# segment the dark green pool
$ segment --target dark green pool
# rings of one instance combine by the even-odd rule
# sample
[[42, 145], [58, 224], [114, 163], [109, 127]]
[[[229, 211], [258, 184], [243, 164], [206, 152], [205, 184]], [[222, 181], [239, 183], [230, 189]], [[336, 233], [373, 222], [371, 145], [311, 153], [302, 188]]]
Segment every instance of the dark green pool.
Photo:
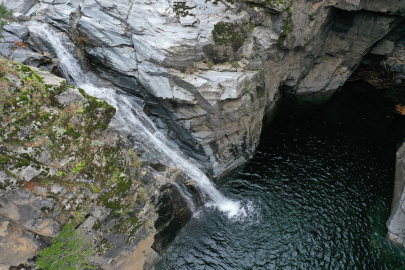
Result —
[[290, 110], [282, 110], [276, 120], [264, 130], [260, 145], [255, 156], [239, 174], [225, 183], [220, 190], [227, 196], [241, 202], [247, 211], [247, 216], [231, 220], [214, 209], [202, 208], [180, 233], [163, 258], [158, 269], [357, 269], [405, 269], [405, 251], [387, 241], [385, 223], [389, 215], [393, 188], [396, 146], [405, 136], [405, 118], [394, 113], [395, 96], [405, 92], [381, 90], [361, 93], [364, 85], [346, 85], [345, 90], [324, 106], [316, 108], [294, 104], [284, 105]]

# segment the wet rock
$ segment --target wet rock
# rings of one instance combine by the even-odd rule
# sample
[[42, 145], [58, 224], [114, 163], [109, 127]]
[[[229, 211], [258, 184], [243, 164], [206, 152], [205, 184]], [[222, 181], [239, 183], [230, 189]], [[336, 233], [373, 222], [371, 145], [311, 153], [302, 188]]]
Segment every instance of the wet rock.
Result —
[[154, 241], [152, 247], [155, 251], [161, 254], [165, 251], [180, 230], [192, 217], [192, 213], [186, 201], [176, 187], [172, 185], [166, 185], [161, 188], [161, 196], [160, 196], [157, 208], [157, 213], [159, 214], [159, 218], [155, 222], [156, 233], [154, 237]]
[[[11, 265], [25, 267], [24, 261], [34, 256], [51, 242], [45, 239], [55, 237], [66, 223], [72, 223], [84, 237], [93, 244], [98, 256], [89, 263], [105, 269], [132, 269], [133, 265], [150, 270], [161, 256], [151, 248], [154, 240], [154, 223], [158, 217], [154, 210], [160, 194], [159, 187], [172, 179], [164, 174], [166, 167], [161, 165], [158, 172], [149, 166], [149, 162], [139, 157], [140, 153], [135, 153], [126, 138], [109, 124], [116, 110], [105, 102], [87, 95], [84, 91], [69, 86], [61, 79], [45, 71], [8, 61], [0, 60], [1, 68], [9, 73], [3, 74], [8, 85], [0, 89], [0, 98], [15, 104], [8, 110], [2, 111], [7, 120], [1, 122], [0, 128], [5, 136], [0, 147], [0, 259], [5, 262], [7, 267]], [[5, 252], [3, 248], [17, 248], [25, 241], [30, 248], [16, 256], [14, 250]], [[16, 227], [22, 236], [10, 237], [10, 226]], [[19, 111], [19, 126], [17, 130], [14, 125]], [[35, 91], [36, 95], [30, 95], [30, 90]], [[3, 253], [10, 258], [3, 260]]]
[[[304, 100], [317, 104], [324, 103], [347, 80], [369, 50], [389, 33], [397, 31], [384, 44], [391, 44], [401, 36], [396, 27], [402, 20], [404, 4], [391, 0], [389, 7], [379, 1], [319, 1], [315, 3], [308, 1], [252, 1], [257, 6], [254, 10], [243, 2], [219, 2], [215, 5], [204, 1], [195, 0], [182, 3], [140, 2], [136, 6], [127, 1], [113, 2], [88, 0], [79, 7], [80, 13], [73, 10], [78, 6], [43, 7], [35, 11], [35, 15], [67, 32], [78, 45], [84, 49], [90, 60], [102, 77], [111, 81], [114, 85], [143, 99], [147, 109], [158, 125], [164, 122], [162, 130], [190, 156], [198, 160], [199, 164], [215, 177], [223, 176], [246, 161], [253, 153], [260, 136], [262, 118], [274, 112], [280, 95], [280, 89], [284, 89]], [[229, 28], [236, 35], [231, 38], [226, 35]], [[74, 14], [74, 21], [67, 21], [68, 14]], [[382, 43], [373, 48], [375, 53], [378, 49]], [[63, 22], [64, 26], [56, 25], [57, 21]], [[390, 48], [383, 46], [382, 51]]]
[[396, 173], [394, 191], [394, 196], [391, 210], [391, 214], [387, 222], [388, 234], [389, 239], [400, 244], [405, 246], [405, 234], [404, 230], [405, 226], [405, 189], [404, 191], [405, 183], [405, 144], [397, 151], [396, 168]]

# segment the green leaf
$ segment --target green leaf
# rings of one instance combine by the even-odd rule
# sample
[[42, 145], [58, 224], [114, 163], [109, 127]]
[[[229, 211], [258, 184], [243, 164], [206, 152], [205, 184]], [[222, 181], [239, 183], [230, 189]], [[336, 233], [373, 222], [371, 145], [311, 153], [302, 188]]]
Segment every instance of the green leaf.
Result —
[[73, 168], [72, 172], [76, 174], [77, 173], [84, 168], [85, 164], [85, 162], [81, 161], [83, 162], [79, 162], [79, 164], [74, 167], [76, 168]]
[[94, 246], [83, 238], [83, 236], [77, 234], [72, 224], [68, 224], [63, 228], [62, 232], [53, 239], [52, 245], [39, 252], [37, 259], [37, 267], [46, 270], [51, 270], [70, 269], [74, 270], [95, 269], [97, 268], [88, 264], [88, 258], [94, 257], [95, 251]]

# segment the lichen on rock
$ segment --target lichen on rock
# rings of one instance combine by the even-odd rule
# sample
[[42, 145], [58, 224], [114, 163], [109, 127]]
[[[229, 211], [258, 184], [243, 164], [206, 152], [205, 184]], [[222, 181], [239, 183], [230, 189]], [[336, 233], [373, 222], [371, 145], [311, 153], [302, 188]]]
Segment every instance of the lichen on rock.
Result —
[[[106, 102], [86, 94], [84, 90], [78, 89], [59, 78], [46, 72], [11, 61], [0, 60], [0, 97], [2, 105], [0, 115], [0, 217], [9, 223], [5, 225], [20, 228], [27, 232], [27, 242], [32, 232], [48, 239], [55, 237], [67, 223], [80, 228], [79, 234], [93, 244], [98, 252], [91, 263], [98, 266], [107, 265], [119, 254], [121, 249], [137, 250], [139, 239], [146, 239], [154, 230], [153, 222], [158, 218], [153, 207], [159, 202], [159, 187], [163, 182], [147, 180], [154, 171], [147, 161], [141, 158], [139, 153], [134, 153], [131, 144], [114, 128], [108, 126], [116, 110]], [[33, 246], [33, 250], [20, 257], [20, 264], [50, 243], [47, 239]], [[0, 265], [17, 264], [17, 261], [4, 261]], [[0, 246], [9, 238], [0, 237]]]

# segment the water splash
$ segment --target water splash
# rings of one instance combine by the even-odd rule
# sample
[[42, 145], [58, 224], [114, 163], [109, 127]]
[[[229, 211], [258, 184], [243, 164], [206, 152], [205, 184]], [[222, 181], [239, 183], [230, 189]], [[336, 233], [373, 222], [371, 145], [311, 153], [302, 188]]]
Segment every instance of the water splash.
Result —
[[[137, 111], [138, 117], [133, 112], [134, 108], [128, 95], [110, 88], [99, 88], [92, 84], [81, 67], [78, 62], [67, 49], [63, 41], [63, 35], [57, 32], [48, 25], [37, 22], [33, 22], [28, 26], [31, 32], [47, 40], [54, 50], [60, 61], [60, 66], [67, 78], [69, 75], [68, 82], [77, 86], [83, 89], [89, 94], [105, 101], [116, 108], [116, 114], [113, 119], [115, 125], [119, 125], [121, 129], [140, 140], [149, 149], [164, 156], [165, 159], [182, 171], [189, 177], [197, 181], [197, 185], [207, 198], [211, 200], [207, 205], [214, 206], [226, 214], [231, 218], [241, 215], [246, 215], [245, 209], [241, 209], [239, 202], [228, 199], [219, 192], [205, 174], [194, 165], [181, 156], [178, 152], [169, 147], [170, 143], [165, 139], [164, 135], [160, 133], [149, 118], [141, 111]], [[148, 122], [149, 129], [137, 118], [141, 117]]]

